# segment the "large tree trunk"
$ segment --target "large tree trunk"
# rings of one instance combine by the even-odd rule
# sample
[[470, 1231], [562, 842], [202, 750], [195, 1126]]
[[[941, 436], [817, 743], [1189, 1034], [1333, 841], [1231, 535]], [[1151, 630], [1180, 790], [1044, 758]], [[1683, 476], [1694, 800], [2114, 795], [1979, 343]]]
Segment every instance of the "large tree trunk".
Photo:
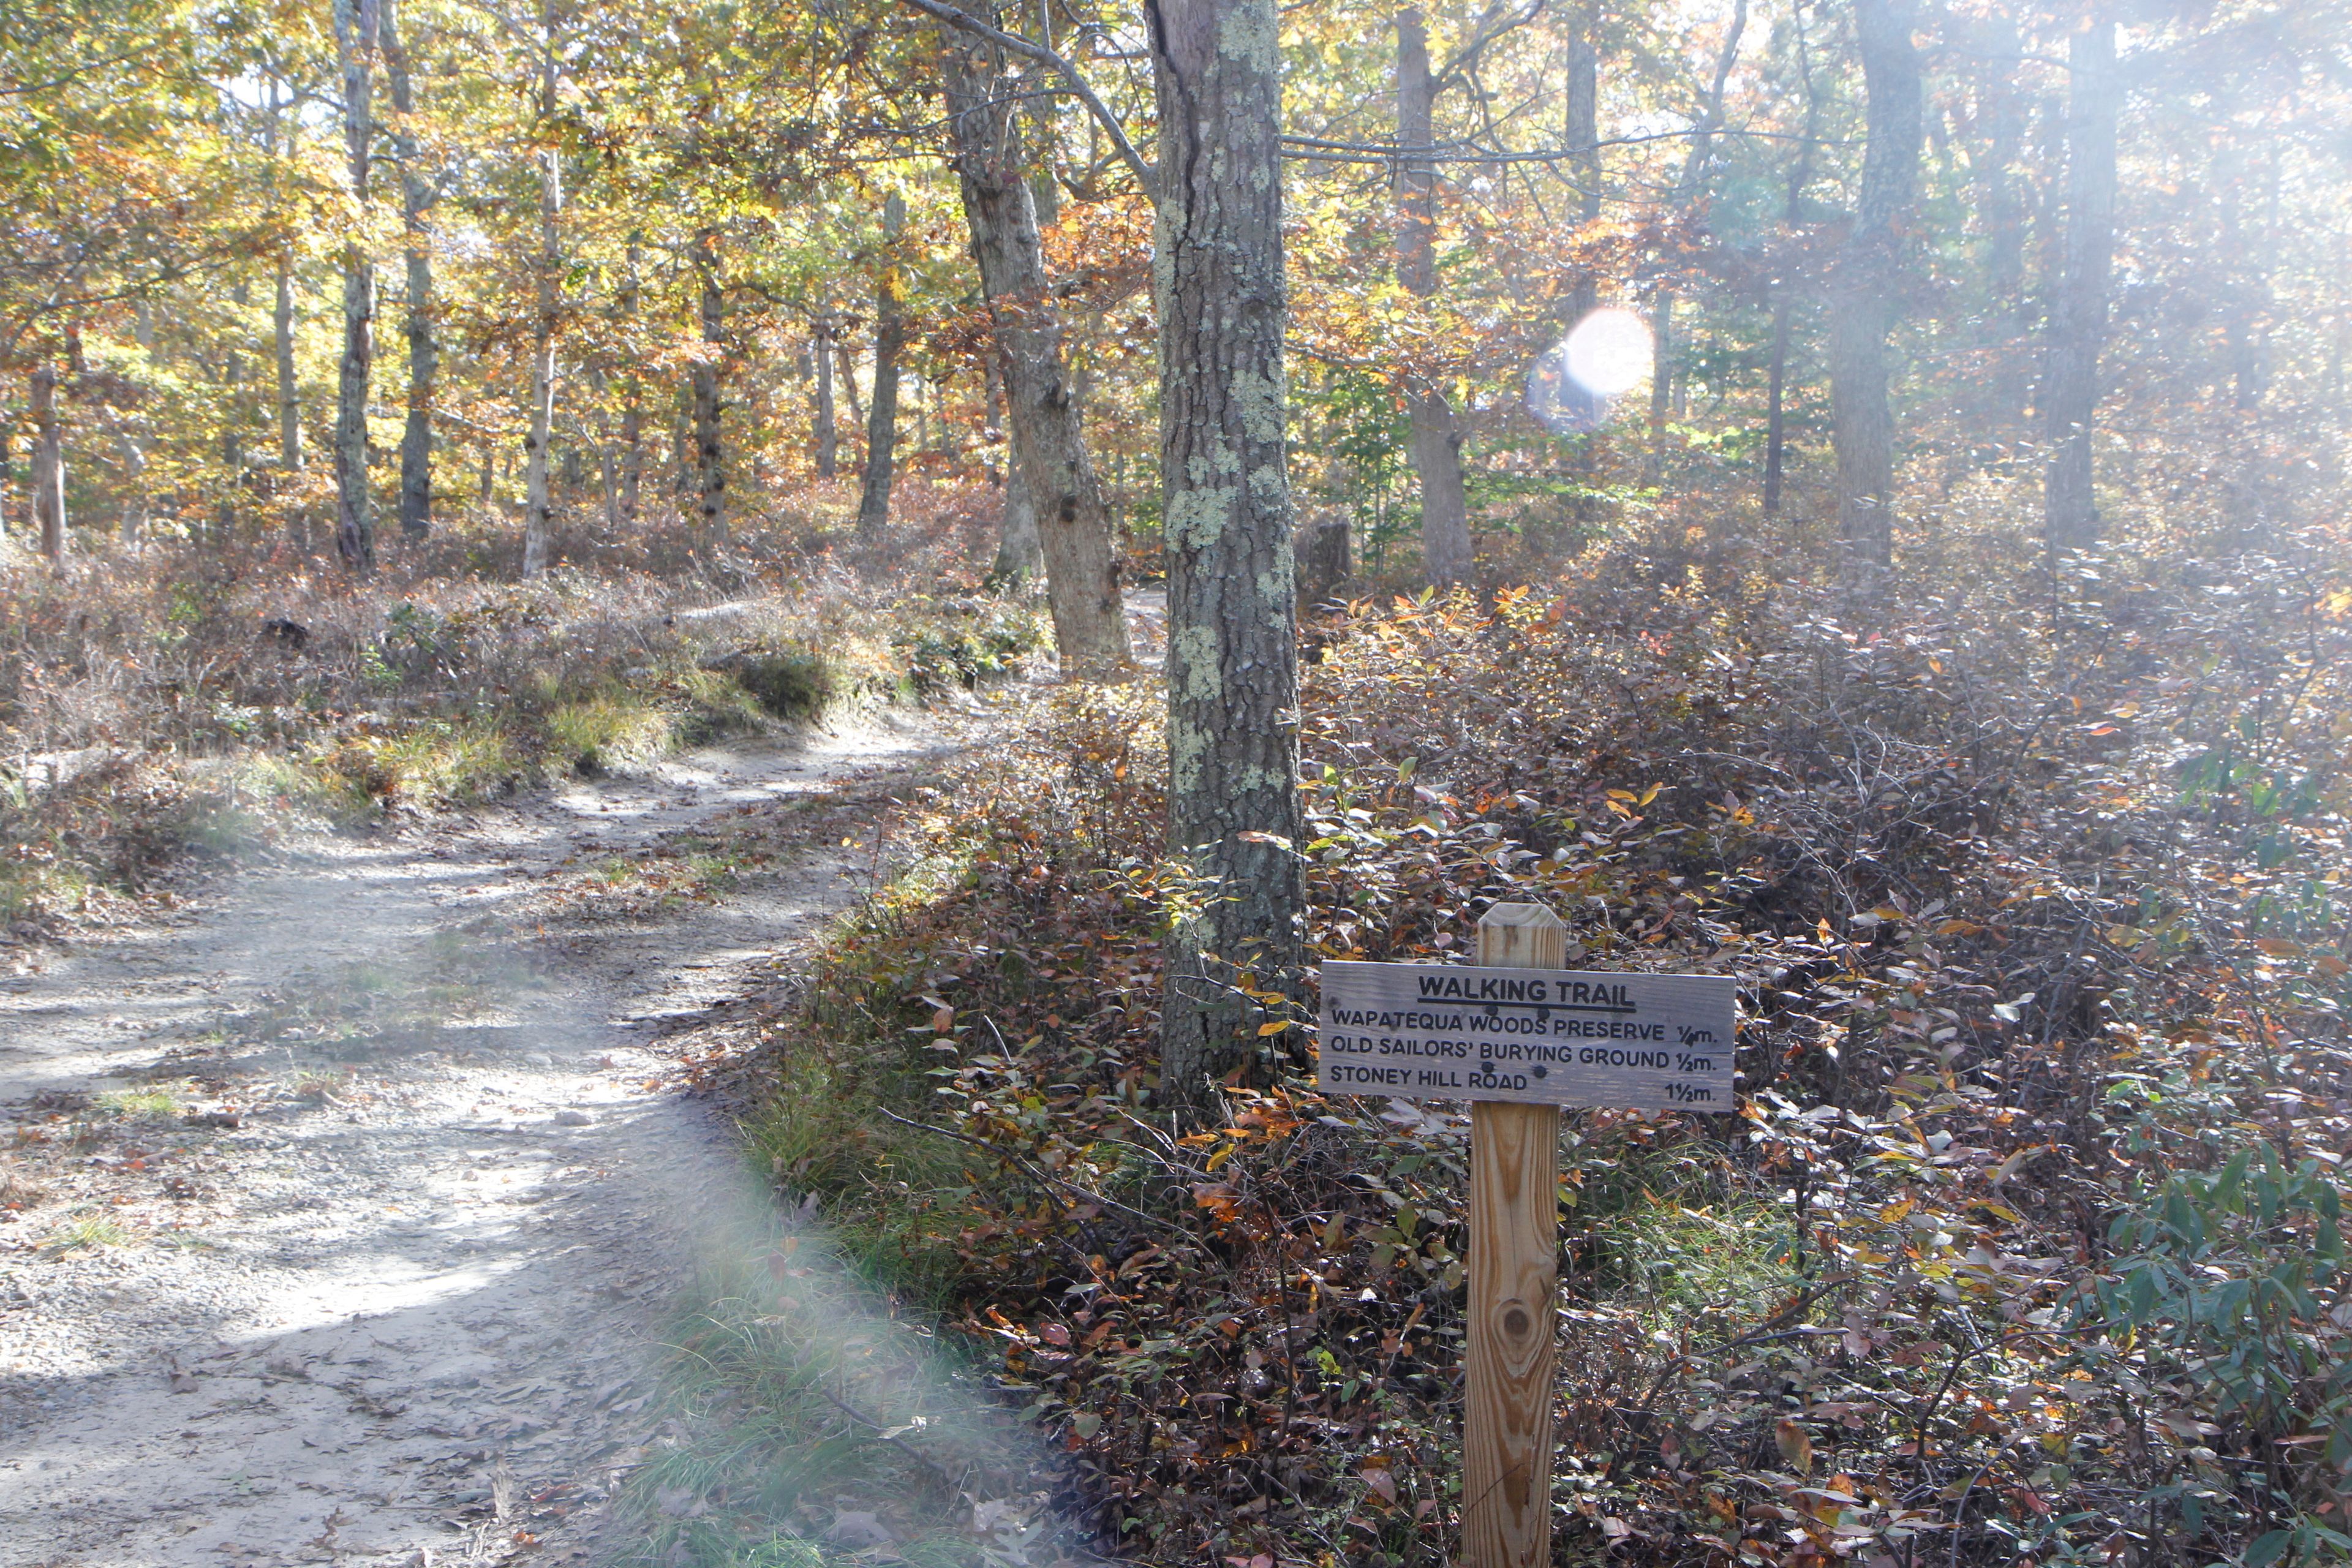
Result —
[[814, 328], [814, 352], [815, 381], [814, 437], [816, 473], [822, 479], [835, 478], [838, 468], [838, 448], [834, 377], [834, 331], [830, 317], [820, 319]]
[[[1433, 115], [1435, 89], [1429, 60], [1423, 14], [1418, 6], [1409, 6], [1396, 16], [1397, 50], [1398, 141], [1396, 255], [1399, 281], [1414, 295], [1426, 299], [1436, 293], [1438, 279], [1434, 260], [1435, 202]], [[1421, 493], [1423, 557], [1427, 581], [1443, 587], [1467, 576], [1472, 562], [1461, 451], [1464, 433], [1441, 387], [1426, 376], [1408, 376], [1404, 387], [1411, 434], [1411, 454]]]
[[897, 249], [904, 221], [904, 202], [895, 192], [887, 200], [884, 225], [887, 250], [877, 275], [876, 296], [876, 360], [868, 426], [863, 490], [856, 525], [858, 536], [870, 542], [877, 538], [887, 524], [894, 467], [900, 356], [905, 344], [904, 283]]
[[[550, 145], [540, 152], [541, 254], [537, 259], [528, 431], [526, 437], [526, 510], [522, 575], [528, 579], [541, 576], [550, 565], [553, 514], [548, 466], [556, 380], [556, 334], [559, 305], [560, 219], [562, 194], [560, 151]], [[555, 51], [551, 23], [542, 50], [539, 110], [543, 123], [551, 121], [557, 106]]]
[[2053, 304], [2047, 367], [2042, 397], [2050, 457], [2045, 473], [2045, 530], [2052, 552], [2089, 546], [2100, 536], [2100, 520], [2094, 495], [2093, 430], [2099, 389], [2099, 363], [2107, 331], [2107, 293], [2114, 240], [2118, 120], [2122, 98], [2113, 18], [2099, 16], [2072, 39], [2069, 53], [2072, 81], [2067, 132], [2067, 209], [2063, 268]]
[[424, 217], [433, 200], [433, 191], [420, 166], [418, 144], [410, 119], [415, 113], [408, 54], [397, 30], [394, 0], [383, 0], [382, 26], [389, 95], [397, 116], [394, 139], [400, 167], [405, 274], [404, 331], [408, 348], [409, 377], [402, 445], [398, 512], [401, 532], [409, 539], [424, 538], [430, 531], [432, 502], [432, 416], [438, 356], [432, 323], [430, 242]]
[[36, 428], [31, 473], [31, 509], [37, 548], [52, 564], [62, 565], [67, 543], [65, 475], [61, 430], [56, 404], [57, 371], [46, 355], [31, 374], [29, 387], [30, 413]]
[[1132, 663], [1121, 604], [1118, 555], [1098, 479], [1084, 444], [1079, 399], [1066, 373], [1063, 319], [1050, 294], [1032, 186], [1025, 177], [1011, 110], [1013, 79], [993, 47], [958, 32], [942, 39], [942, 73], [962, 203], [992, 321], [998, 364], [1005, 391], [1013, 467], [1024, 482], [1044, 563], [1061, 669], [1065, 679], [1096, 679], [1123, 673]]
[[696, 232], [693, 255], [698, 286], [698, 321], [704, 354], [692, 366], [691, 380], [695, 488], [701, 539], [709, 546], [722, 542], [727, 528], [720, 391], [724, 335], [724, 300], [719, 279], [715, 231], [706, 226]]
[[[337, 547], [346, 566], [363, 573], [374, 565], [373, 514], [369, 485], [367, 407], [372, 367], [374, 280], [372, 262], [364, 251], [363, 223], [354, 222], [345, 247], [343, 265], [343, 348], [340, 368], [333, 459], [337, 490]], [[332, 14], [343, 95], [347, 168], [354, 201], [362, 215], [369, 205], [373, 122], [372, 94], [378, 27], [377, 0], [333, 0]]]
[[14, 444], [16, 430], [16, 416], [12, 410], [0, 407], [0, 544], [5, 544], [9, 536], [15, 503]]
[[1161, 1092], [1177, 1104], [1205, 1101], [1213, 1080], [1251, 1059], [1261, 1010], [1231, 989], [1245, 974], [1260, 988], [1286, 989], [1296, 984], [1304, 904], [1297, 775], [1297, 664], [1290, 501], [1286, 472], [1285, 285], [1279, 135], [1281, 61], [1275, 0], [1150, 0], [1149, 11], [1160, 127], [1156, 256], [1160, 389], [1162, 514], [1167, 552], [1170, 850], [1196, 878], [1184, 917], [1170, 935], [1162, 1035]]
[[1829, 354], [1842, 579], [1851, 591], [1871, 595], [1890, 564], [1894, 505], [1894, 428], [1885, 344], [1899, 313], [1904, 275], [1902, 222], [1913, 202], [1923, 133], [1921, 65], [1912, 37], [1915, 0], [1856, 0], [1855, 16], [1867, 97], [1864, 159], [1857, 216], [1837, 264]]

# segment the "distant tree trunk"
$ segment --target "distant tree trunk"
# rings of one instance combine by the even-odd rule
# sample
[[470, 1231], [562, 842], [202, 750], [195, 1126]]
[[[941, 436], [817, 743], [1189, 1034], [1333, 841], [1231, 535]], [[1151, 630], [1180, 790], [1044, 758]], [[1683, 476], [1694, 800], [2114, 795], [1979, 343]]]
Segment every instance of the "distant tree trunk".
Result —
[[2025, 284], [2025, 216], [2017, 171], [2025, 129], [2025, 115], [2014, 72], [2021, 47], [2014, 17], [1997, 14], [1983, 28], [1983, 52], [1988, 58], [1980, 95], [1987, 143], [1979, 185], [1985, 236], [1985, 264], [1989, 300], [1985, 318], [1996, 337], [1991, 348], [1998, 357], [1990, 381], [1993, 414], [2004, 445], [2014, 437], [2014, 423], [2021, 416], [2031, 384], [2030, 365], [2023, 349], [2029, 308]]
[[1674, 294], [1664, 287], [1652, 300], [1649, 322], [1654, 356], [1643, 479], [1646, 488], [1658, 489], [1664, 482], [1666, 454], [1666, 428], [1671, 409], [1675, 350], [1674, 332]]
[[853, 427], [862, 430], [866, 424], [866, 415], [857, 381], [855, 357], [847, 342], [836, 335], [835, 342], [836, 357], [843, 390], [849, 405]]
[[398, 33], [394, 0], [380, 0], [388, 90], [397, 119], [393, 138], [400, 166], [405, 272], [404, 332], [408, 347], [409, 376], [402, 447], [398, 517], [403, 536], [415, 541], [430, 533], [432, 503], [432, 413], [437, 372], [437, 347], [433, 334], [430, 246], [424, 217], [433, 200], [433, 190], [421, 170], [417, 141], [410, 120], [415, 112], [408, 52]]
[[[1734, 11], [1717, 58], [1711, 87], [1688, 146], [1685, 164], [1675, 191], [1674, 205], [1677, 213], [1690, 213], [1706, 189], [1714, 134], [1721, 128], [1727, 79], [1735, 65], [1748, 18], [1748, 0], [1735, 0]], [[1644, 484], [1654, 488], [1663, 485], [1666, 456], [1666, 424], [1675, 398], [1674, 292], [1672, 279], [1662, 279], [1652, 302], [1651, 319], [1654, 357], [1647, 452], [1644, 464]]]
[[[642, 388], [635, 373], [626, 374], [621, 432], [620, 509], [624, 520], [634, 521], [639, 514], [644, 461]], [[619, 301], [623, 322], [634, 325], [638, 310], [640, 241], [633, 233], [627, 246], [626, 270]]]
[[589, 374], [600, 485], [607, 533], [617, 539], [625, 521], [622, 502], [620, 468], [613, 441], [607, 410], [609, 374], [601, 364], [591, 367]]
[[[547, 145], [539, 153], [541, 255], [537, 258], [528, 429], [526, 437], [526, 510], [522, 575], [527, 579], [541, 577], [551, 564], [553, 505], [548, 476], [556, 379], [556, 342], [559, 305], [560, 237], [559, 226], [562, 195], [561, 157], [558, 148]], [[557, 107], [555, 46], [551, 21], [542, 47], [539, 110], [542, 126], [552, 121]]]
[[[282, 493], [300, 491], [306, 463], [296, 372], [294, 342], [295, 306], [292, 245], [279, 244], [274, 256], [273, 359], [276, 381], [275, 413], [278, 449], [278, 489]], [[281, 95], [277, 76], [268, 77], [268, 116], [264, 122], [266, 153], [274, 161], [278, 155], [284, 111], [289, 106]], [[285, 509], [289, 542], [296, 551], [307, 552], [311, 545], [308, 504], [297, 495]], [[292, 154], [292, 135], [288, 133], [287, 153]], [[146, 303], [142, 301], [142, 321]]]
[[[1588, 224], [1600, 216], [1602, 206], [1602, 171], [1598, 128], [1598, 48], [1599, 5], [1596, 1], [1581, 9], [1570, 46], [1565, 98], [1565, 144], [1570, 154], [1571, 175], [1577, 186], [1579, 216]], [[1592, 282], [1588, 275], [1577, 287], [1591, 289]]]
[[[1570, 174], [1576, 188], [1578, 216], [1587, 226], [1600, 218], [1603, 208], [1602, 170], [1598, 129], [1598, 5], [1582, 7], [1570, 42], [1565, 97], [1564, 144], [1570, 153]], [[1602, 403], [1570, 376], [1562, 375], [1559, 389], [1568, 426], [1583, 432], [1599, 427], [1603, 413]], [[1565, 321], [1571, 329], [1598, 306], [1599, 280], [1591, 268], [1580, 268], [1570, 288]], [[1591, 456], [1589, 443], [1576, 459], [1580, 468], [1589, 470]]]
[[0, 544], [5, 544], [10, 533], [15, 505], [14, 497], [15, 485], [14, 449], [16, 416], [13, 410], [0, 408]]
[[[220, 453], [227, 486], [215, 511], [212, 542], [216, 549], [226, 549], [234, 542], [238, 497], [246, 483], [247, 462], [245, 439], [248, 409], [245, 359], [237, 348], [230, 346], [224, 355]], [[232, 293], [233, 302], [243, 306], [250, 299], [241, 282]]]
[[57, 374], [54, 363], [45, 355], [30, 374], [30, 411], [35, 428], [31, 474], [32, 522], [38, 552], [54, 565], [62, 565], [67, 543], [65, 471], [60, 423], [56, 404]]
[[962, 205], [992, 324], [997, 365], [1004, 385], [1013, 467], [1024, 483], [1044, 565], [1061, 669], [1066, 679], [1086, 679], [1122, 674], [1132, 663], [1121, 603], [1118, 556], [1098, 479], [1084, 443], [1079, 400], [1066, 370], [1062, 316], [1049, 291], [1033, 189], [1025, 176], [1010, 106], [1013, 77], [993, 47], [958, 32], [942, 38], [942, 74]]
[[720, 394], [724, 330], [724, 300], [719, 279], [715, 231], [707, 226], [696, 231], [693, 256], [698, 286], [698, 321], [705, 356], [696, 361], [691, 373], [697, 505], [702, 540], [713, 546], [724, 540], [727, 526]]
[[[1436, 173], [1433, 159], [1433, 115], [1434, 92], [1423, 11], [1415, 5], [1396, 14], [1398, 126], [1396, 264], [1400, 283], [1418, 298], [1433, 297], [1438, 285], [1434, 258]], [[1424, 376], [1407, 376], [1404, 392], [1411, 433], [1411, 454], [1421, 493], [1423, 569], [1429, 583], [1443, 586], [1459, 582], [1468, 574], [1472, 563], [1461, 450], [1464, 434], [1441, 386]]]
[[1175, 1104], [1198, 1106], [1212, 1097], [1212, 1081], [1251, 1060], [1260, 1010], [1230, 988], [1240, 974], [1276, 990], [1296, 984], [1305, 895], [1297, 849], [1303, 831], [1297, 793], [1297, 654], [1290, 501], [1286, 472], [1285, 285], [1279, 142], [1281, 60], [1276, 0], [1148, 0], [1160, 121], [1157, 259], [1162, 508], [1168, 573], [1169, 827], [1171, 850], [1198, 879], [1187, 913], [1170, 937], [1162, 1013], [1161, 1093]]
[[856, 527], [860, 539], [877, 540], [887, 524], [893, 478], [900, 357], [905, 343], [904, 284], [897, 249], [904, 221], [904, 199], [894, 191], [886, 203], [884, 224], [887, 250], [877, 275], [876, 297], [876, 357], [862, 495]]
[[834, 359], [835, 351], [831, 319], [821, 318], [814, 327], [815, 412], [814, 416], [815, 461], [818, 478], [835, 479], [838, 468], [836, 416], [834, 384]]
[[[280, 482], [290, 488], [299, 488], [307, 468], [294, 353], [295, 307], [290, 248], [280, 247], [277, 259], [273, 311], [273, 352], [276, 377], [276, 422], [278, 428]], [[296, 549], [307, 552], [310, 545], [309, 508], [298, 499], [287, 510], [289, 539]]]
[[1903, 271], [1902, 222], [1913, 202], [1923, 133], [1921, 64], [1912, 36], [1915, 0], [1856, 0], [1855, 15], [1867, 98], [1864, 158], [1857, 216], [1837, 264], [1829, 347], [1842, 579], [1850, 591], [1871, 595], [1890, 564], [1894, 504], [1894, 426], [1885, 341], [1899, 317]]
[[1767, 515], [1778, 514], [1781, 501], [1786, 451], [1784, 391], [1789, 328], [1789, 305], [1785, 296], [1776, 293], [1772, 308], [1772, 325], [1768, 377], [1768, 429], [1762, 507]]
[[135, 549], [142, 545], [149, 502], [145, 484], [146, 453], [136, 437], [127, 428], [118, 426], [116, 433], [123, 468], [124, 489], [117, 535], [123, 543]]
[[[343, 348], [340, 368], [334, 454], [337, 491], [337, 547], [346, 565], [356, 572], [371, 572], [375, 563], [373, 507], [369, 483], [367, 408], [372, 368], [374, 287], [373, 265], [364, 249], [363, 225], [353, 223], [345, 247], [343, 266]], [[369, 205], [373, 127], [372, 91], [379, 18], [376, 0], [333, 0], [332, 14], [343, 95], [347, 167], [354, 200], [362, 214]]]
[[1046, 569], [1035, 506], [1024, 471], [1016, 461], [1010, 465], [1003, 489], [999, 549], [991, 574], [997, 582], [1026, 587], [1041, 579]]
[[2115, 21], [2095, 16], [2070, 43], [2071, 93], [2067, 141], [2067, 209], [2063, 268], [2053, 306], [2042, 401], [2049, 456], [2045, 475], [2045, 535], [2052, 552], [2086, 547], [2098, 540], [2101, 524], [2094, 493], [2093, 430], [2099, 393], [2099, 364], [2107, 330], [2107, 294], [2114, 241], [2118, 121], [2124, 89], [2116, 67]]

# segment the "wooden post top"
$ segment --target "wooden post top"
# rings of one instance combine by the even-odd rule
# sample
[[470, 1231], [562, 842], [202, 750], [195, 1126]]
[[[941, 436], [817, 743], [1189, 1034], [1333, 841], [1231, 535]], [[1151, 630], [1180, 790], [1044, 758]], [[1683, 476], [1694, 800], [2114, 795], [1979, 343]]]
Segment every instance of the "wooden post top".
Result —
[[1566, 966], [1567, 925], [1547, 906], [1518, 901], [1495, 904], [1477, 922], [1476, 960], [1482, 966], [1559, 969]]

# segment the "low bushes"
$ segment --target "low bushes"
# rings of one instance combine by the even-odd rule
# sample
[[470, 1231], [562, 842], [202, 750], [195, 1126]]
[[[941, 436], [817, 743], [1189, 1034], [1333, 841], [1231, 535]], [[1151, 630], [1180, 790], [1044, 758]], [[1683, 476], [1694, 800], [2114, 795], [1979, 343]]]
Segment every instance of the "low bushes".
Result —
[[[1726, 972], [1742, 984], [1741, 1100], [1736, 1116], [1574, 1115], [1565, 1147], [1559, 1538], [1564, 1560], [1760, 1563], [2320, 1562], [2346, 1550], [2341, 1152], [2351, 1142], [2343, 766], [2352, 595], [2322, 556], [2086, 561], [2059, 589], [1955, 522], [1948, 589], [1880, 606], [1870, 618], [1682, 535], [1604, 550], [1538, 591], [1359, 606], [1323, 630], [1306, 699], [1312, 951], [1320, 957], [1440, 958], [1462, 952], [1490, 900], [1533, 898], [1562, 911], [1580, 964]], [[1071, 1467], [1061, 1505], [1151, 1561], [1442, 1562], [1457, 1500], [1464, 1121], [1445, 1109], [1314, 1094], [1307, 1005], [1268, 994], [1255, 1066], [1231, 1083], [1223, 1117], [1189, 1133], [1154, 1107], [1163, 762], [1149, 691], [1059, 695], [1026, 738], [909, 806], [912, 868], [839, 938], [799, 1009], [777, 1020], [753, 1144], [789, 1197], [814, 1194], [873, 1276], [954, 1327]]]

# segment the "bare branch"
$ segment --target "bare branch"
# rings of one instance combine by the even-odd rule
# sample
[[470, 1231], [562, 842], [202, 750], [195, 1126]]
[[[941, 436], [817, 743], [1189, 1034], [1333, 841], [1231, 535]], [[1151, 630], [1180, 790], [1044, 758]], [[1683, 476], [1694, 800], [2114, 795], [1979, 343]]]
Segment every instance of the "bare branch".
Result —
[[906, 0], [906, 3], [944, 23], [986, 39], [1013, 53], [1047, 66], [1058, 72], [1106, 131], [1148, 196], [1157, 193], [1154, 170], [1141, 159], [1116, 116], [1088, 85], [1072, 63], [1053, 50], [1003, 30], [943, 0]]

